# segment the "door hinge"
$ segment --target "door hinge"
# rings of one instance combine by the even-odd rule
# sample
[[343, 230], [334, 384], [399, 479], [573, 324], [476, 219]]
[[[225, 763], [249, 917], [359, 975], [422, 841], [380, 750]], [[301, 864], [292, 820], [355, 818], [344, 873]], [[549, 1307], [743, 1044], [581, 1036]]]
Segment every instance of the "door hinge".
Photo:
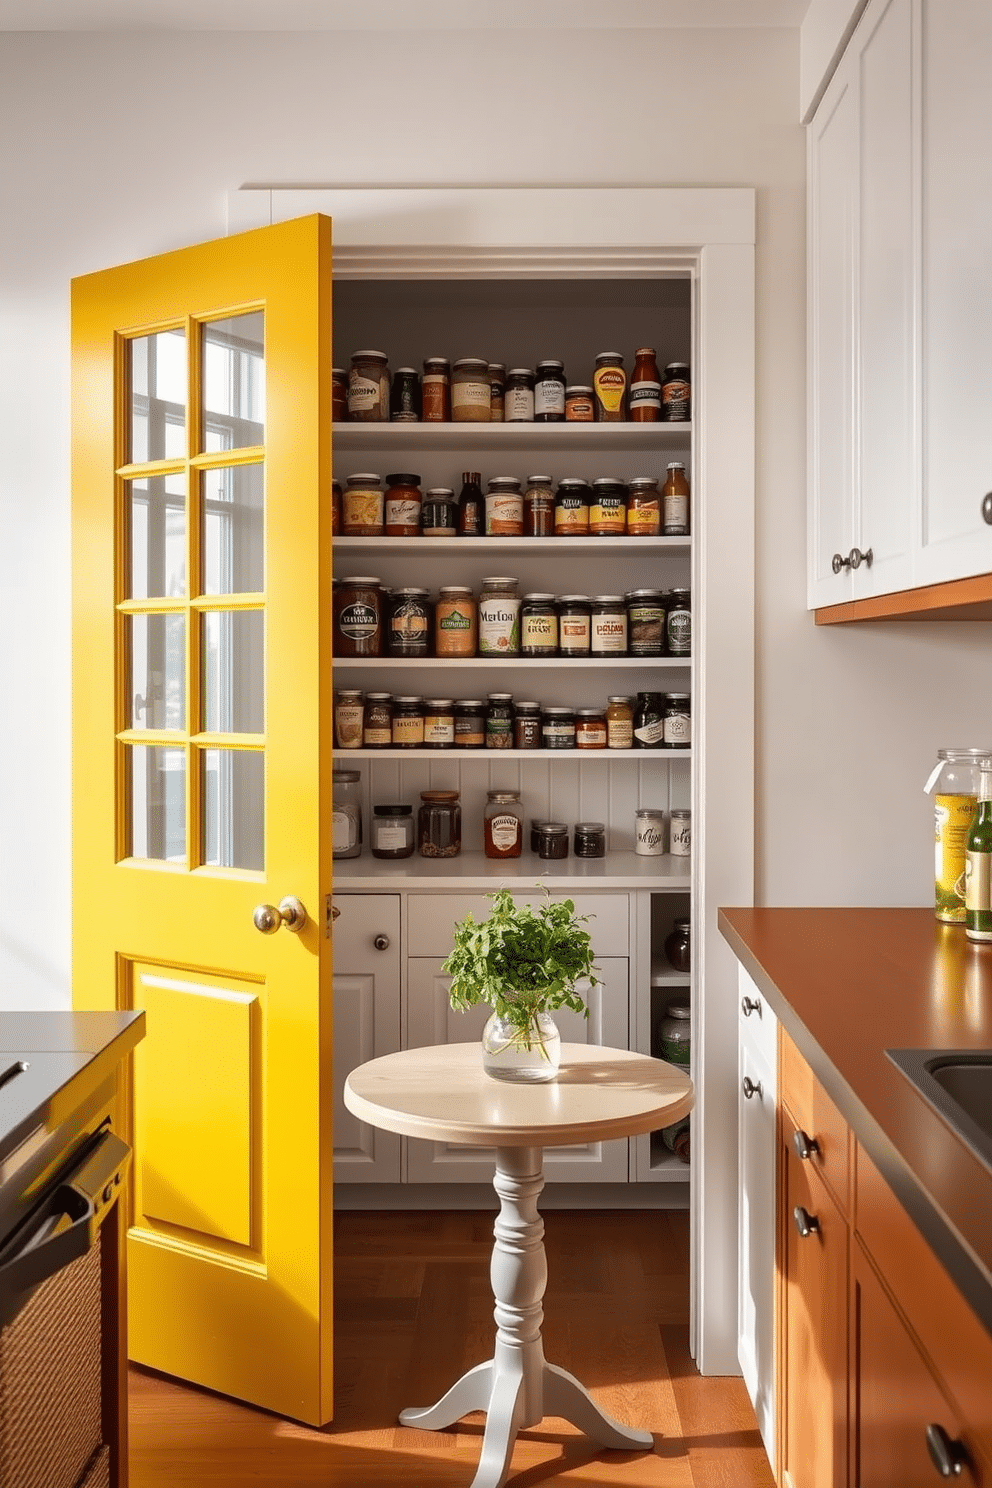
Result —
[[325, 897], [325, 913], [324, 932], [325, 938], [331, 939], [332, 935], [332, 927], [333, 921], [339, 917], [340, 911], [332, 902], [332, 896], [329, 892]]

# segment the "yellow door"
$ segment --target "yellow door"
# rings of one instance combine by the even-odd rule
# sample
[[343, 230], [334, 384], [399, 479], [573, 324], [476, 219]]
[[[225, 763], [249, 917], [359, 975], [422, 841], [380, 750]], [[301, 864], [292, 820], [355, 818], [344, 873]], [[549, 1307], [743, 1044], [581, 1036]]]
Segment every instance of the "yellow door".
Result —
[[[329, 895], [331, 887], [330, 442], [330, 221], [311, 217], [90, 275], [73, 283], [74, 1005], [78, 1008], [145, 1008], [148, 1034], [136, 1056], [130, 1106], [135, 1162], [129, 1247], [129, 1352], [133, 1360], [315, 1425], [332, 1415], [332, 1078]], [[308, 916], [302, 928], [262, 909], [298, 898]]]

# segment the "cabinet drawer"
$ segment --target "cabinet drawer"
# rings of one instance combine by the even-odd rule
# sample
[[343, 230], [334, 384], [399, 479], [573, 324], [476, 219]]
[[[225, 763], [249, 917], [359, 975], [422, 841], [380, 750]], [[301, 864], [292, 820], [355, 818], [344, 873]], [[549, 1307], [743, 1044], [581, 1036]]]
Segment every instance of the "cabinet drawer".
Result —
[[[486, 894], [410, 894], [408, 901], [408, 950], [410, 956], [447, 956], [452, 947], [453, 926], [471, 910], [477, 920], [487, 917], [491, 910], [491, 900]], [[629, 903], [627, 894], [610, 895], [577, 893], [553, 896], [573, 899], [577, 914], [591, 916], [587, 926], [596, 956], [627, 956], [629, 945]], [[514, 894], [514, 900], [538, 906], [543, 902], [543, 894]]]
[[820, 1173], [846, 1216], [849, 1209], [849, 1134], [847, 1124], [784, 1029], [781, 1040], [780, 1096], [791, 1122], [786, 1121], [785, 1140], [792, 1144], [795, 1130], [801, 1130], [807, 1138], [815, 1140], [816, 1146], [809, 1160], [814, 1169]]
[[986, 1457], [992, 1458], [992, 1337], [986, 1332], [862, 1146], [856, 1145], [855, 1174], [855, 1227], [871, 1257]]

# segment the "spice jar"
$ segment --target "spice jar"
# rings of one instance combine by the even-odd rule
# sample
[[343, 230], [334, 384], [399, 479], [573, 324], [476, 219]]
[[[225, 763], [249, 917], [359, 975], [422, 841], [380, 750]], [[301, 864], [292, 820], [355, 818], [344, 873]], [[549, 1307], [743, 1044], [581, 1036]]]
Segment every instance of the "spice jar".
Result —
[[579, 858], [603, 858], [606, 854], [605, 824], [600, 822], [580, 822], [575, 825], [573, 843], [574, 855]]
[[332, 538], [340, 533], [342, 521], [342, 493], [340, 483], [336, 480], [332, 480], [331, 517], [331, 528]]
[[374, 350], [363, 350], [353, 354], [349, 371], [347, 403], [349, 421], [371, 422], [388, 421], [390, 377], [386, 353]]
[[347, 421], [348, 389], [349, 378], [347, 370], [341, 368], [332, 368], [332, 421], [336, 423]]
[[576, 711], [575, 745], [577, 749], [605, 749], [607, 745], [607, 730], [605, 714], [603, 708], [581, 708]]
[[481, 474], [477, 472], [465, 472], [462, 476], [463, 483], [459, 499], [457, 524], [458, 536], [478, 536], [483, 534], [485, 523], [485, 512], [484, 499], [481, 489]]
[[497, 476], [488, 480], [485, 502], [485, 533], [490, 536], [520, 536], [523, 532], [523, 497], [519, 478], [511, 476]]
[[387, 474], [386, 479], [387, 488], [384, 501], [384, 516], [385, 536], [416, 536], [420, 534], [422, 498], [419, 474]]
[[640, 808], [635, 811], [635, 854], [645, 856], [663, 856], [665, 851], [665, 825], [664, 812], [659, 808]]
[[432, 858], [449, 858], [459, 855], [461, 848], [461, 809], [458, 791], [441, 790], [421, 791], [421, 805], [418, 812], [417, 834], [420, 856]]
[[467, 586], [449, 585], [440, 587], [438, 600], [435, 607], [435, 652], [438, 657], [474, 657], [477, 647], [477, 613], [473, 591]]
[[422, 533], [426, 536], [457, 536], [458, 507], [452, 488], [428, 488], [424, 499], [421, 512]]
[[505, 364], [495, 363], [488, 363], [488, 374], [490, 390], [490, 422], [504, 422], [505, 392], [506, 373]]
[[592, 387], [583, 385], [570, 385], [565, 392], [565, 421], [591, 422], [595, 419], [595, 407]]
[[609, 705], [606, 713], [607, 733], [607, 747], [611, 749], [628, 749], [633, 747], [633, 710], [631, 698], [624, 696], [611, 696], [608, 701]]
[[665, 1017], [660, 1021], [658, 1029], [658, 1049], [661, 1058], [686, 1070], [690, 1068], [691, 1030], [691, 1016], [689, 1006], [681, 1003], [670, 1003], [667, 1007]]
[[619, 595], [601, 595], [591, 597], [591, 656], [614, 656], [625, 655], [627, 650], [627, 612], [623, 597]]
[[422, 394], [422, 417], [424, 422], [446, 422], [451, 420], [451, 376], [449, 359], [433, 355], [423, 361]]
[[668, 748], [689, 748], [692, 742], [691, 731], [691, 695], [686, 693], [668, 693], [666, 697], [664, 713], [664, 724], [663, 745]]
[[664, 731], [664, 694], [657, 692], [639, 692], [633, 718], [633, 748], [650, 748], [662, 746]]
[[631, 421], [659, 421], [661, 414], [661, 380], [654, 348], [640, 348], [635, 353], [635, 364], [631, 378], [629, 400], [629, 416]]
[[517, 578], [502, 576], [483, 578], [478, 608], [479, 641], [478, 648], [480, 656], [516, 656], [520, 654], [520, 601]]
[[686, 808], [673, 808], [670, 814], [670, 852], [672, 856], [691, 857], [691, 811]]
[[556, 536], [587, 536], [589, 532], [589, 514], [590, 492], [587, 482], [583, 479], [575, 477], [565, 477], [559, 481], [555, 497], [554, 528]]
[[552, 705], [543, 707], [541, 714], [542, 747], [546, 749], [573, 749], [575, 745], [575, 712], [569, 707]]
[[629, 482], [626, 518], [626, 531], [629, 536], [653, 537], [661, 534], [661, 498], [656, 479], [652, 477], [636, 477]]
[[534, 422], [534, 374], [529, 368], [512, 368], [507, 374], [504, 396], [504, 422]]
[[597, 536], [617, 536], [625, 533], [626, 524], [627, 486], [615, 477], [600, 477], [593, 481], [589, 525], [590, 534]]
[[414, 847], [414, 834], [412, 806], [408, 804], [386, 804], [374, 806], [373, 811], [371, 851], [373, 856], [380, 859], [403, 859], [412, 855]]
[[553, 593], [529, 593], [522, 598], [520, 628], [520, 655], [532, 657], [554, 657], [558, 651], [558, 618]]
[[392, 743], [393, 700], [390, 693], [368, 692], [365, 699], [363, 730], [363, 747], [368, 749], [389, 748]]
[[662, 382], [662, 419], [669, 422], [688, 421], [691, 414], [690, 364], [682, 362], [673, 362], [666, 365]]
[[361, 811], [360, 772], [356, 770], [332, 770], [332, 859], [354, 858], [360, 856], [362, 848], [362, 820]]
[[454, 715], [455, 747], [460, 748], [483, 748], [485, 744], [485, 724], [486, 706], [482, 700], [463, 699], [455, 702]]
[[489, 422], [491, 395], [487, 360], [472, 357], [458, 359], [454, 364], [451, 375], [451, 415], [454, 422]]
[[689, 534], [689, 486], [685, 476], [685, 465], [681, 462], [669, 462], [667, 469], [667, 477], [662, 489], [662, 531], [665, 536], [680, 536]]
[[447, 749], [454, 747], [454, 705], [452, 699], [429, 699], [424, 699], [424, 747], [432, 749]]
[[420, 379], [416, 369], [408, 367], [398, 368], [392, 379], [389, 404], [391, 422], [419, 422], [421, 415], [421, 398]]
[[535, 701], [525, 701], [521, 700], [514, 705], [514, 747], [518, 749], [537, 749], [541, 747], [541, 713], [540, 704]]
[[616, 352], [604, 352], [596, 355], [593, 382], [596, 421], [619, 422], [625, 421], [625, 398], [627, 379], [623, 366], [623, 356]]
[[557, 860], [566, 859], [569, 853], [568, 824], [550, 821], [544, 821], [539, 824], [536, 835], [537, 841], [537, 857], [546, 860]]
[[405, 587], [392, 590], [388, 602], [389, 619], [387, 624], [386, 641], [387, 650], [390, 655], [405, 657], [421, 657], [429, 655], [430, 620], [430, 607], [427, 589], [412, 587]]
[[335, 721], [335, 742], [338, 749], [358, 749], [362, 746], [364, 706], [363, 693], [359, 690], [343, 689], [337, 693], [334, 717]]
[[561, 655], [567, 657], [587, 656], [590, 652], [591, 636], [591, 601], [587, 595], [562, 595], [558, 603], [559, 625], [559, 650]]
[[424, 743], [424, 706], [422, 698], [418, 696], [398, 696], [393, 698], [392, 737], [392, 747], [397, 748], [421, 748]]
[[628, 651], [631, 656], [658, 656], [664, 654], [666, 611], [664, 598], [661, 591], [648, 589], [629, 591], [625, 597], [628, 622]]
[[490, 693], [488, 697], [485, 721], [485, 746], [490, 749], [509, 749], [513, 747], [514, 737], [514, 726], [512, 702], [512, 693]]
[[384, 501], [380, 477], [373, 473], [359, 473], [347, 477], [345, 490], [342, 496], [342, 534], [346, 536], [380, 536], [384, 534]]
[[691, 595], [689, 589], [676, 589], [667, 594], [666, 636], [668, 653], [674, 656], [691, 656]]
[[490, 858], [515, 858], [521, 855], [523, 836], [523, 822], [519, 791], [487, 791], [487, 804], [484, 815], [484, 837], [485, 855]]
[[565, 393], [566, 381], [563, 362], [555, 359], [546, 359], [537, 362], [534, 383], [534, 421], [539, 422], [553, 422], [564, 421], [565, 411]]
[[687, 918], [679, 918], [674, 921], [672, 930], [666, 938], [664, 944], [665, 955], [674, 970], [684, 973], [689, 973], [691, 969], [691, 920]]
[[340, 658], [380, 656], [382, 649], [382, 609], [381, 582], [377, 577], [355, 576], [341, 579], [333, 593], [334, 627], [333, 654]]
[[554, 494], [550, 475], [534, 475], [527, 476], [527, 486], [523, 500], [523, 530], [525, 536], [551, 536], [554, 532]]

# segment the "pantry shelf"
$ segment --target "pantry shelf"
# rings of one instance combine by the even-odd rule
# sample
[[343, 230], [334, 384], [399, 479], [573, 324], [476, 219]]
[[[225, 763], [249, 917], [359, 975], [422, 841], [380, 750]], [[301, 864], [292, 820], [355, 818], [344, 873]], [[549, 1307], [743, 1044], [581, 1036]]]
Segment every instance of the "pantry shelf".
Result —
[[691, 667], [691, 657], [614, 657], [608, 656], [563, 658], [559, 657], [540, 658], [511, 656], [482, 656], [470, 658], [444, 657], [378, 657], [334, 658], [333, 665], [335, 672], [398, 669], [404, 671], [421, 669], [447, 674], [462, 670], [483, 669], [492, 672], [493, 668], [552, 670], [558, 673], [584, 669], [606, 670], [635, 669], [685, 670]]
[[400, 860], [376, 860], [370, 855], [333, 862], [334, 889], [376, 892], [388, 881], [402, 882], [409, 892], [421, 884], [432, 889], [489, 889], [502, 883], [545, 883], [557, 889], [580, 888], [591, 884], [618, 888], [647, 888], [651, 890], [688, 892], [691, 882], [691, 859], [669, 855], [642, 856], [630, 851], [614, 851], [599, 859], [544, 860], [529, 852], [516, 859], [488, 859], [481, 853], [465, 853], [450, 859], [412, 857]]
[[602, 553], [659, 554], [688, 553], [691, 549], [691, 537], [663, 537], [645, 538], [612, 536], [568, 538], [562, 537], [382, 537], [334, 536], [333, 547], [347, 552], [392, 553], [417, 552], [421, 553], [454, 552], [549, 553], [559, 555], [564, 552], [577, 552], [592, 556]]
[[439, 763], [445, 760], [463, 759], [486, 763], [496, 763], [507, 760], [525, 760], [535, 763], [543, 760], [549, 763], [567, 760], [591, 761], [692, 759], [692, 749], [559, 749], [423, 748], [388, 748], [335, 749], [336, 766], [346, 767], [349, 762], [400, 760], [409, 763], [416, 761]]
[[536, 423], [402, 423], [396, 422], [362, 423], [333, 423], [332, 440], [334, 451], [447, 450], [518, 449], [545, 450], [559, 455], [563, 449], [662, 450], [688, 450], [692, 432], [692, 423], [592, 423], [570, 422]]

